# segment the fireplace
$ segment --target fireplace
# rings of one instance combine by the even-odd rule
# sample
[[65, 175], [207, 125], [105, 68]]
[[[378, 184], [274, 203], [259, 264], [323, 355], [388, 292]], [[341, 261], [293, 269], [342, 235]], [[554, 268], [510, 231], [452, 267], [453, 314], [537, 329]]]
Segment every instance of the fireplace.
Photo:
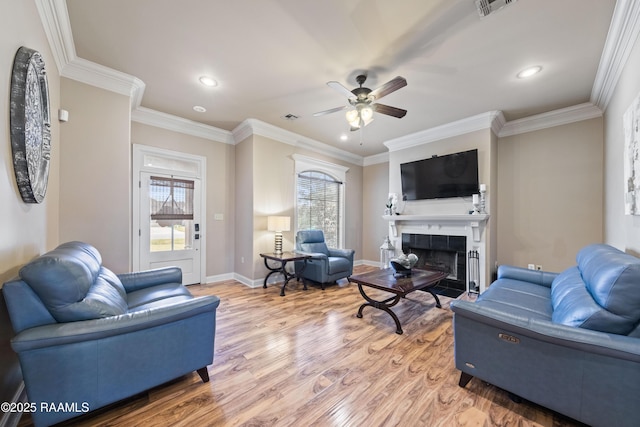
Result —
[[455, 297], [466, 290], [467, 265], [466, 254], [466, 236], [402, 233], [402, 251], [406, 254], [412, 253], [418, 256], [418, 260], [415, 267], [433, 269], [446, 272], [449, 276], [440, 283], [440, 292]]
[[[486, 285], [490, 279], [487, 261], [487, 235], [486, 230], [489, 218], [489, 214], [455, 214], [438, 213], [417, 215], [409, 214], [384, 216], [383, 218], [389, 221], [389, 236], [393, 244], [398, 250], [402, 249], [406, 254], [423, 250], [429, 250], [440, 251], [446, 253], [435, 257], [435, 261], [429, 259], [434, 257], [428, 253], [424, 255], [428, 262], [432, 263], [434, 268], [445, 268], [442, 264], [451, 265], [450, 277], [446, 281], [445, 285], [453, 290], [459, 289], [458, 293], [466, 291], [483, 293]], [[467, 253], [474, 253], [473, 268], [469, 268]], [[465, 287], [469, 280], [473, 280], [471, 289]], [[451, 260], [444, 262], [445, 256]], [[468, 277], [472, 274], [473, 278]]]

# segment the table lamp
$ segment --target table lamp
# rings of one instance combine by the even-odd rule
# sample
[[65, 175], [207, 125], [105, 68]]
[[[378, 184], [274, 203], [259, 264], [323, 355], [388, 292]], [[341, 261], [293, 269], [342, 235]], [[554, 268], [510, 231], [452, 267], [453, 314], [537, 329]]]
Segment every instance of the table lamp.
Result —
[[267, 230], [275, 232], [275, 253], [279, 255], [283, 253], [282, 248], [282, 231], [290, 231], [290, 216], [268, 216], [267, 221]]

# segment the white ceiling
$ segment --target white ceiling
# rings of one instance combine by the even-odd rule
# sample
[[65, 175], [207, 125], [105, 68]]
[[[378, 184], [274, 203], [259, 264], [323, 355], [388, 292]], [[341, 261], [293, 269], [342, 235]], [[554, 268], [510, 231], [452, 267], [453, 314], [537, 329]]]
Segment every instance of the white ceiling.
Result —
[[[519, 0], [481, 20], [473, 0], [110, 0], [66, 0], [76, 57], [137, 77], [145, 86], [140, 106], [230, 131], [250, 117], [363, 157], [388, 151], [382, 142], [490, 111], [501, 110], [509, 121], [589, 101], [614, 10], [615, 0]], [[365, 86], [374, 89], [398, 75], [405, 77], [409, 85], [381, 99], [381, 103], [409, 110], [403, 119], [376, 114], [374, 121], [361, 132], [350, 132], [343, 111], [315, 118], [312, 113], [348, 104], [346, 98], [325, 84], [334, 79], [351, 89], [356, 87], [355, 76], [361, 73], [369, 74]], [[515, 78], [520, 69], [533, 65], [542, 65], [543, 72], [527, 80]], [[197, 79], [202, 75], [210, 75], [220, 83], [215, 89], [202, 86]], [[195, 104], [207, 108], [205, 114], [193, 111]], [[292, 122], [282, 118], [288, 113], [300, 117]], [[343, 133], [351, 138], [345, 142], [338, 140]]]

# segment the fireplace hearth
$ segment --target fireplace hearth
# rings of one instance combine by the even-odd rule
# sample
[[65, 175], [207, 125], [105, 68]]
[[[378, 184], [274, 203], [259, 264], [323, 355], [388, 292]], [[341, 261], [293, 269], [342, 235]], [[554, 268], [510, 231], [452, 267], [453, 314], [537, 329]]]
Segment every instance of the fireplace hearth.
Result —
[[406, 254], [413, 253], [418, 256], [418, 261], [414, 267], [419, 268], [433, 269], [446, 272], [449, 275], [439, 285], [438, 293], [449, 296], [456, 297], [466, 290], [467, 263], [466, 258], [466, 237], [459, 236], [402, 233], [402, 251]]

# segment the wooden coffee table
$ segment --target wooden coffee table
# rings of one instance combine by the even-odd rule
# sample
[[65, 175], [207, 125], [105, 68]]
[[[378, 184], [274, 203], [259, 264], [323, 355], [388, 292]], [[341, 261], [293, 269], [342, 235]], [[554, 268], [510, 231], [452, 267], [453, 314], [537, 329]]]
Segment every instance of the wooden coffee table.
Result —
[[[441, 280], [447, 277], [447, 273], [439, 271], [414, 269], [409, 277], [395, 277], [393, 269], [381, 269], [350, 277], [349, 281], [356, 283], [361, 294], [367, 302], [361, 305], [357, 314], [357, 318], [362, 318], [363, 309], [367, 306], [371, 306], [389, 313], [395, 322], [397, 328], [395, 333], [399, 334], [403, 333], [399, 319], [391, 309], [395, 305], [404, 297], [411, 292], [418, 290], [428, 292], [435, 298], [437, 308], [442, 308], [438, 296], [433, 292], [432, 288], [438, 284]], [[366, 294], [364, 288], [365, 286], [394, 294], [394, 295], [381, 301], [375, 300], [370, 296]]]

